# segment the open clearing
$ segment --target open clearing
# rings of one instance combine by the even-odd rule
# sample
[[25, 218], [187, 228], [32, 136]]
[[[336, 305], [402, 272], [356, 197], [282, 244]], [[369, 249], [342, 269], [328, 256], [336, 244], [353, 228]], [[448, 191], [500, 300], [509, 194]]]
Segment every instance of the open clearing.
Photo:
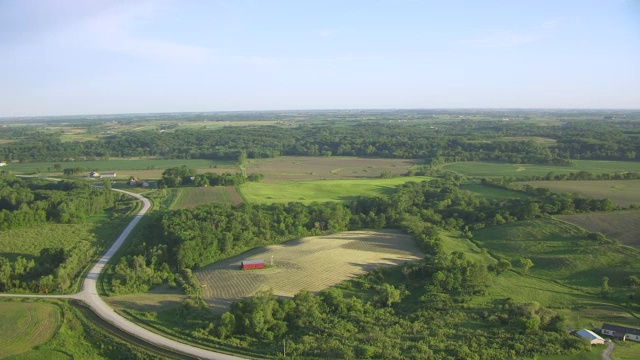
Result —
[[419, 164], [420, 160], [346, 157], [293, 157], [285, 156], [268, 159], [251, 159], [247, 167], [248, 173], [259, 173], [264, 174], [266, 183], [294, 180], [346, 179], [377, 178], [384, 170], [396, 175], [406, 174], [413, 166]]
[[462, 162], [443, 165], [443, 169], [460, 173], [468, 176], [489, 177], [493, 177], [512, 176], [516, 177], [533, 176], [544, 176], [551, 172], [554, 174], [560, 174], [583, 171], [587, 171], [595, 174], [640, 171], [640, 162], [612, 161], [582, 160], [574, 160], [575, 166], [557, 166], [546, 164], [517, 164], [494, 162]]
[[534, 187], [547, 188], [555, 192], [567, 192], [579, 194], [587, 197], [599, 199], [607, 198], [613, 201], [616, 205], [627, 207], [631, 205], [640, 203], [640, 180], [606, 180], [604, 181], [535, 181], [525, 182], [522, 184], [528, 184]]
[[251, 203], [276, 203], [297, 202], [310, 203], [315, 201], [319, 202], [338, 201], [348, 201], [353, 200], [360, 196], [371, 197], [385, 197], [393, 193], [398, 185], [411, 181], [419, 182], [433, 179], [429, 177], [398, 177], [400, 178], [380, 179], [323, 180], [291, 181], [279, 183], [246, 183], [239, 187], [241, 194]]
[[142, 311], [151, 311], [158, 312], [180, 305], [187, 297], [180, 288], [172, 289], [167, 285], [162, 285], [146, 293], [133, 294], [105, 297], [104, 300], [111, 306], [117, 309], [122, 310], [130, 309]]
[[6, 257], [13, 260], [16, 256], [31, 257], [39, 256], [41, 250], [45, 248], [62, 248], [67, 249], [71, 248], [80, 241], [88, 241], [94, 244], [98, 239], [93, 232], [95, 225], [90, 223], [85, 224], [41, 224], [33, 228], [10, 229], [0, 232], [0, 256]]
[[193, 208], [202, 205], [214, 203], [219, 203], [236, 205], [241, 204], [243, 200], [234, 187], [230, 186], [225, 187], [219, 186], [213, 187], [202, 187], [182, 188], [180, 197], [178, 199], [173, 209], [178, 209]]
[[29, 351], [33, 348], [46, 342], [55, 334], [61, 323], [61, 313], [59, 308], [52, 304], [37, 302], [0, 302], [0, 358]]
[[[224, 311], [234, 301], [263, 290], [272, 290], [275, 295], [291, 297], [302, 290], [317, 292], [346, 280], [371, 271], [378, 267], [400, 265], [407, 262], [420, 260], [423, 256], [411, 236], [394, 231], [363, 231], [345, 232], [331, 235], [305, 238], [290, 241], [283, 244], [257, 248], [238, 256], [223, 260], [196, 271], [196, 276], [204, 286], [204, 297], [215, 311]], [[239, 267], [242, 260], [263, 259], [269, 264], [273, 255], [274, 266], [266, 269], [242, 271]]]
[[516, 191], [502, 189], [485, 185], [479, 184], [470, 183], [461, 185], [461, 189], [473, 192], [477, 196], [483, 198], [495, 200], [516, 199], [527, 199], [531, 197], [524, 193]]
[[617, 240], [623, 244], [640, 247], [640, 210], [631, 210], [627, 211], [600, 213], [595, 213], [572, 215], [558, 216], [559, 219], [572, 223], [585, 229], [591, 232], [600, 232], [606, 236]]

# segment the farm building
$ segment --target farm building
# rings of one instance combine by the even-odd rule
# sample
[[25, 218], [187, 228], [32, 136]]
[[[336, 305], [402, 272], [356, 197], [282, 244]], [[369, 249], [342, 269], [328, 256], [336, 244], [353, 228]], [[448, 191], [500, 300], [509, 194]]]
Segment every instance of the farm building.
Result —
[[8, 165], [6, 163], [6, 162], [0, 162], [0, 167]]
[[592, 331], [585, 329], [583, 329], [576, 332], [576, 335], [582, 338], [587, 340], [593, 345], [600, 345], [605, 343], [605, 339], [604, 339]]
[[250, 260], [246, 261], [241, 261], [241, 269], [243, 270], [256, 269], [262, 269], [266, 267], [264, 260]]
[[611, 336], [617, 338], [621, 340], [627, 340], [640, 341], [640, 329], [604, 323], [602, 327], [602, 334]]
[[94, 171], [90, 172], [89, 176], [93, 178], [100, 177], [100, 174], [98, 172]]
[[116, 173], [114, 172], [105, 172], [100, 175], [100, 178], [114, 178], [116, 177]]

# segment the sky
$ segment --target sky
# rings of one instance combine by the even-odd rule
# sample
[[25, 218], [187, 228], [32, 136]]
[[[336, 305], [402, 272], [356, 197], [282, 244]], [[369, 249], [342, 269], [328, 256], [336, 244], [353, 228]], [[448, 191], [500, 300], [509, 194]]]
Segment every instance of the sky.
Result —
[[195, 1], [77, 0], [0, 0], [0, 117], [93, 114], [263, 110], [445, 108], [640, 108], [640, 0], [431, 1], [409, 0], [211, 0]]

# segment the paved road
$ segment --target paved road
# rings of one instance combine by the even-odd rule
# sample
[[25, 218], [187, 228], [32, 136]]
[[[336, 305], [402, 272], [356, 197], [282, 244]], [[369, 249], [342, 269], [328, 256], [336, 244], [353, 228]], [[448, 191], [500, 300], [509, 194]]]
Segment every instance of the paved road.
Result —
[[611, 360], [611, 354], [615, 347], [615, 343], [613, 341], [609, 343], [609, 345], [605, 351], [603, 352], [602, 357], [603, 360]]
[[204, 359], [229, 360], [241, 360], [241, 358], [230, 355], [214, 352], [178, 342], [164, 337], [139, 326], [116, 313], [109, 305], [102, 300], [97, 291], [97, 281], [106, 264], [122, 245], [127, 237], [146, 213], [149, 209], [151, 205], [149, 200], [137, 194], [117, 189], [112, 190], [121, 192], [137, 198], [143, 202], [143, 207], [130, 223], [120, 235], [111, 247], [89, 272], [84, 282], [84, 287], [82, 291], [76, 294], [70, 295], [33, 295], [11, 294], [0, 294], [0, 296], [5, 296], [65, 298], [72, 298], [81, 300], [87, 303], [95, 313], [121, 330], [155, 345]]

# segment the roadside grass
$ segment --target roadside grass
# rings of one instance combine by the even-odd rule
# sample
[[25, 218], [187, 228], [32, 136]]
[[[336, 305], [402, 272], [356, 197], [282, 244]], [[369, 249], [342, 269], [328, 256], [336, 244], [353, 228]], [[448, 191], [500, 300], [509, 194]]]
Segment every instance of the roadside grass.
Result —
[[591, 213], [572, 215], [557, 216], [557, 218], [579, 226], [591, 232], [599, 232], [610, 238], [618, 240], [622, 244], [633, 246], [640, 247], [640, 237], [637, 235], [640, 234], [640, 210], [630, 210], [628, 211], [623, 211], [596, 213]]
[[530, 185], [537, 188], [546, 188], [556, 192], [566, 192], [579, 194], [587, 197], [601, 199], [606, 198], [612, 200], [616, 205], [627, 207], [633, 204], [640, 204], [640, 180], [608, 180], [604, 181], [533, 181], [521, 183]]
[[516, 164], [496, 162], [463, 162], [447, 164], [443, 165], [443, 169], [460, 173], [468, 176], [481, 177], [496, 177], [509, 176], [520, 177], [536, 175], [537, 176], [544, 176], [551, 172], [555, 175], [583, 171], [587, 171], [598, 174], [603, 173], [610, 173], [636, 171], [640, 171], [640, 162], [612, 161], [586, 160], [574, 160], [575, 166], [558, 166], [546, 164]]
[[485, 247], [492, 253], [505, 258], [517, 267], [519, 258], [529, 258], [535, 263], [529, 272], [533, 276], [541, 277], [574, 287], [584, 291], [598, 292], [604, 276], [609, 278], [612, 287], [623, 287], [628, 276], [640, 273], [640, 250], [617, 244], [602, 244], [586, 238], [587, 233], [577, 226], [561, 221], [549, 218], [515, 222], [495, 227], [484, 228], [473, 233], [479, 245]]
[[500, 200], [513, 199], [527, 199], [531, 197], [526, 194], [521, 192], [497, 188], [480, 184], [474, 183], [468, 183], [460, 186], [461, 189], [473, 192], [477, 196], [481, 198]]
[[42, 302], [0, 302], [0, 343], [0, 358], [10, 357], [9, 356], [26, 352], [50, 340], [57, 331], [62, 322], [62, 317], [61, 310], [55, 305]]
[[353, 200], [360, 196], [375, 197], [384, 197], [393, 193], [396, 186], [410, 181], [419, 182], [433, 179], [429, 177], [397, 177], [399, 178], [381, 179], [321, 180], [291, 181], [279, 183], [245, 183], [239, 187], [240, 194], [250, 203], [301, 202], [306, 203], [335, 201], [344, 202]]
[[217, 203], [237, 205], [241, 203], [242, 199], [233, 186], [213, 186], [209, 187], [190, 187], [181, 189], [181, 195], [177, 200], [174, 209], [180, 209], [193, 208], [201, 205]]

